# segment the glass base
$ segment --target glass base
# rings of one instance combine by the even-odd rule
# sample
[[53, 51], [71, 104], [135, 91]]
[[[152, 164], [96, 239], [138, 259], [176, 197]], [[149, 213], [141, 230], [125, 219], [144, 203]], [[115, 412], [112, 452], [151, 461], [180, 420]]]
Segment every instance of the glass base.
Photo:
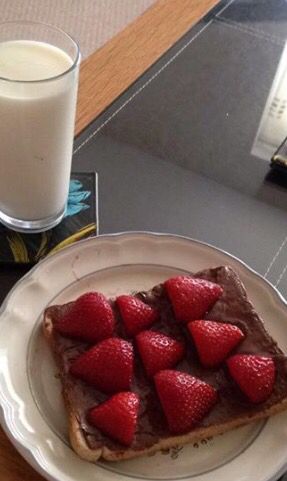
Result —
[[54, 227], [60, 223], [64, 215], [65, 211], [65, 206], [61, 212], [54, 216], [49, 217], [44, 219], [36, 220], [29, 220], [27, 221], [18, 219], [11, 217], [0, 211], [0, 223], [1, 223], [8, 228], [18, 232], [29, 234], [43, 232], [48, 230]]

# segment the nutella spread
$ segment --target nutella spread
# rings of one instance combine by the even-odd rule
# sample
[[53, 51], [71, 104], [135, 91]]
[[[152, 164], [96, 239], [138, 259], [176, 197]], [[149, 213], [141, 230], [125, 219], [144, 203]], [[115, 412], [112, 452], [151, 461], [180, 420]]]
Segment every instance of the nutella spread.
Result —
[[[200, 426], [206, 427], [210, 425], [229, 421], [247, 414], [253, 414], [277, 403], [287, 397], [287, 360], [275, 342], [266, 331], [262, 321], [247, 298], [244, 287], [235, 273], [226, 266], [202, 271], [193, 276], [217, 283], [223, 287], [223, 294], [206, 316], [206, 319], [231, 323], [239, 327], [245, 335], [243, 342], [236, 348], [235, 352], [268, 355], [273, 357], [276, 367], [276, 379], [274, 389], [267, 401], [258, 405], [249, 403], [229, 375], [224, 364], [214, 369], [203, 368], [200, 363], [192, 339], [185, 326], [176, 322], [169, 299], [162, 284], [149, 291], [136, 294], [144, 302], [159, 309], [161, 318], [152, 326], [152, 330], [160, 331], [184, 342], [187, 347], [185, 357], [175, 368], [189, 373], [211, 384], [218, 390], [219, 400], [209, 414], [201, 421]], [[61, 375], [65, 388], [65, 392], [91, 449], [96, 448], [104, 444], [112, 450], [121, 450], [122, 446], [101, 433], [98, 429], [88, 423], [86, 416], [89, 409], [107, 399], [106, 395], [70, 375], [69, 368], [72, 361], [91, 346], [87, 344], [67, 338], [54, 331], [53, 347], [61, 367]], [[135, 346], [135, 361], [134, 378], [131, 390], [140, 394], [141, 404], [136, 434], [130, 449], [136, 450], [150, 447], [160, 439], [171, 436], [152, 381], [147, 379]], [[45, 311], [54, 324], [68, 310], [73, 303], [50, 307]], [[116, 335], [128, 339], [116, 305], [111, 301], [117, 320]]]

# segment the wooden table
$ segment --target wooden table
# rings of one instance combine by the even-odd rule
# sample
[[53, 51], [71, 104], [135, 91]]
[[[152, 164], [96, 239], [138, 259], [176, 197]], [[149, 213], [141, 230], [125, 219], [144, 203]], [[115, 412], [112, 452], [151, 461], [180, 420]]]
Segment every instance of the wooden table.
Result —
[[[78, 134], [103, 111], [164, 53], [179, 39], [205, 14], [220, 0], [158, 0], [154, 5], [125, 29], [83, 62], [81, 69], [76, 128], [76, 134]], [[0, 427], [0, 481], [39, 481], [44, 480], [17, 452]]]

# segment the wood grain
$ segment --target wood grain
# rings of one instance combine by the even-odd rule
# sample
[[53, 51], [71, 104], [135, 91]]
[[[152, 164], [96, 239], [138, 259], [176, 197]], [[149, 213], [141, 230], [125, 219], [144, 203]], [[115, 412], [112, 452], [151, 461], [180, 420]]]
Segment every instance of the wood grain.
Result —
[[[77, 135], [123, 92], [194, 24], [218, 2], [218, 0], [159, 0], [140, 17], [131, 24], [123, 31], [83, 62], [81, 69], [76, 128]], [[45, 479], [33, 470], [18, 453], [5, 435], [4, 431], [0, 427], [0, 481], [42, 481]]]
[[78, 134], [102, 112], [165, 52], [205, 14], [220, 0], [159, 0], [142, 15], [100, 49], [83, 62], [81, 69], [76, 126], [76, 134]]
[[21, 456], [15, 449], [6, 436], [0, 427], [0, 481], [44, 481], [44, 478], [35, 471]]

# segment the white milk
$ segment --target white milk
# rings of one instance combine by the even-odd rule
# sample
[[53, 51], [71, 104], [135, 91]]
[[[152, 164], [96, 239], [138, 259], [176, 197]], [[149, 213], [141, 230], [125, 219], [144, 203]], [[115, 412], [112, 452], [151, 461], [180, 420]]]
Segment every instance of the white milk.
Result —
[[[62, 50], [46, 43], [31, 41], [13, 41], [0, 43], [0, 209], [5, 214], [16, 219], [35, 220], [56, 216], [63, 210], [66, 201], [69, 183], [74, 130], [75, 108], [77, 89], [77, 68], [57, 79], [51, 78], [66, 72], [72, 65], [72, 59]], [[9, 82], [1, 78], [24, 81], [52, 79], [50, 81], [33, 83], [27, 82]]]

